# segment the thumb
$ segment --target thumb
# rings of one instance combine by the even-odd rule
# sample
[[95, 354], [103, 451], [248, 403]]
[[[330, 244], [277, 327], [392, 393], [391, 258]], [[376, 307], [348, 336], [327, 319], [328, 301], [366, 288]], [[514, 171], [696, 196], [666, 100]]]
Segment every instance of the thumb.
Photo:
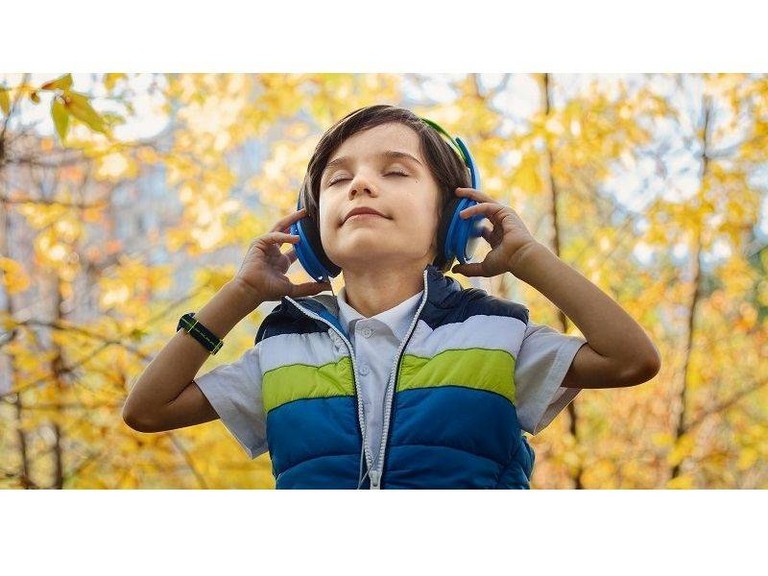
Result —
[[451, 270], [454, 272], [459, 273], [468, 277], [475, 276], [482, 276], [483, 272], [481, 263], [466, 263], [464, 264], [458, 264], [454, 266]]
[[303, 297], [313, 295], [322, 292], [331, 288], [330, 282], [309, 282], [295, 285], [292, 291], [293, 292], [292, 297]]

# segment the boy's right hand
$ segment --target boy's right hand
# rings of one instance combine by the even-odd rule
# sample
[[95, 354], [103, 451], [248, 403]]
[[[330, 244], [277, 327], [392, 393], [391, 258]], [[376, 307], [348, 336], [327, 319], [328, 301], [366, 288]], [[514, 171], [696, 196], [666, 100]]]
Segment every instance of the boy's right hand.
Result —
[[264, 234], [252, 242], [235, 279], [248, 290], [252, 290], [255, 298], [262, 301], [280, 300], [283, 296], [302, 297], [316, 294], [331, 288], [330, 282], [311, 282], [300, 284], [293, 284], [285, 274], [297, 256], [294, 248], [282, 254], [279, 248], [284, 242], [296, 243], [300, 240], [299, 236], [288, 233], [292, 224], [306, 216], [306, 208], [301, 208], [278, 221], [270, 232]]

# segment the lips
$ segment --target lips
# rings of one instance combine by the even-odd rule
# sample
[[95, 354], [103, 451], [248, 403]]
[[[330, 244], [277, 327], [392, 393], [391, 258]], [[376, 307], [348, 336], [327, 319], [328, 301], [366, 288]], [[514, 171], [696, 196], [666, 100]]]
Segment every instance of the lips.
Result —
[[351, 217], [360, 214], [371, 214], [386, 218], [383, 214], [374, 209], [365, 207], [359, 207], [352, 210], [348, 213], [344, 219], [344, 224]]

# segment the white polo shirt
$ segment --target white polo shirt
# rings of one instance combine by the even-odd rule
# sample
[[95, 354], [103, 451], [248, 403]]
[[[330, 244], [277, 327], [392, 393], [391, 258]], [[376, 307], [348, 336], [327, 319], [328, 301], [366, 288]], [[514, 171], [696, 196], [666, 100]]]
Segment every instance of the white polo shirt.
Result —
[[394, 307], [369, 318], [364, 317], [347, 303], [345, 287], [341, 287], [337, 297], [339, 308], [339, 319], [342, 325], [346, 327], [354, 350], [358, 372], [357, 379], [363, 407], [367, 432], [367, 442], [373, 456], [373, 466], [376, 466], [383, 428], [383, 415], [386, 389], [393, 363], [400, 345], [405, 336], [418, 308], [423, 294], [423, 290]]
[[[347, 303], [345, 290], [342, 286], [337, 297], [341, 325], [346, 326], [355, 355], [358, 370], [357, 379], [365, 416], [367, 440], [376, 466], [382, 433], [385, 390], [395, 356], [419, 306], [423, 290], [394, 307], [369, 318], [364, 317]], [[533, 435], [544, 429], [579, 393], [581, 389], [561, 387], [562, 381], [570, 366], [577, 351], [586, 341], [583, 337], [565, 335], [545, 325], [536, 324], [529, 321], [515, 365], [516, 409], [521, 429]], [[222, 422], [252, 459], [267, 452], [266, 421], [262, 401], [262, 373], [259, 360], [259, 347], [251, 347], [235, 362], [218, 366], [194, 380], [218, 414]]]

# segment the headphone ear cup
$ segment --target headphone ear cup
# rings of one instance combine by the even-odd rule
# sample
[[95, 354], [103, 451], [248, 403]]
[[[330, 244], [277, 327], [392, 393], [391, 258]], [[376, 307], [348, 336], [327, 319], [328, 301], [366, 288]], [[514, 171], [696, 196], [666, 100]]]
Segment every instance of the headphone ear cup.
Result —
[[294, 249], [302, 266], [309, 275], [317, 281], [323, 281], [336, 276], [340, 273], [341, 269], [329, 260], [322, 247], [319, 232], [310, 217], [306, 217], [291, 225], [291, 233], [299, 236], [299, 241], [294, 245]]
[[327, 276], [335, 277], [341, 272], [341, 268], [330, 261], [323, 249], [319, 231], [314, 222], [310, 217], [305, 217], [301, 222], [308, 244], [305, 248], [312, 251], [315, 257], [319, 262], [321, 266], [325, 269]]
[[482, 235], [482, 228], [480, 224], [484, 217], [481, 213], [468, 218], [462, 218], [460, 212], [478, 203], [472, 199], [456, 197], [450, 204], [451, 210], [447, 212], [448, 217], [445, 222], [447, 229], [445, 240], [445, 256], [453, 262], [453, 257], [463, 264], [473, 259], [479, 239]]
[[[341, 268], [332, 263], [328, 258], [322, 247], [319, 231], [310, 217], [305, 215], [301, 220], [293, 223], [290, 227], [290, 233], [299, 236], [299, 240], [294, 246], [294, 250], [300, 263], [304, 269], [314, 280], [321, 282], [336, 276], [341, 272]], [[298, 194], [297, 211], [303, 207], [303, 189]]]
[[451, 252], [450, 248], [446, 249], [446, 242], [449, 227], [459, 202], [462, 199], [454, 196], [444, 208], [442, 217], [438, 226], [437, 243], [437, 253], [434, 263], [437, 268], [444, 270], [447, 266], [452, 265], [454, 256]]

